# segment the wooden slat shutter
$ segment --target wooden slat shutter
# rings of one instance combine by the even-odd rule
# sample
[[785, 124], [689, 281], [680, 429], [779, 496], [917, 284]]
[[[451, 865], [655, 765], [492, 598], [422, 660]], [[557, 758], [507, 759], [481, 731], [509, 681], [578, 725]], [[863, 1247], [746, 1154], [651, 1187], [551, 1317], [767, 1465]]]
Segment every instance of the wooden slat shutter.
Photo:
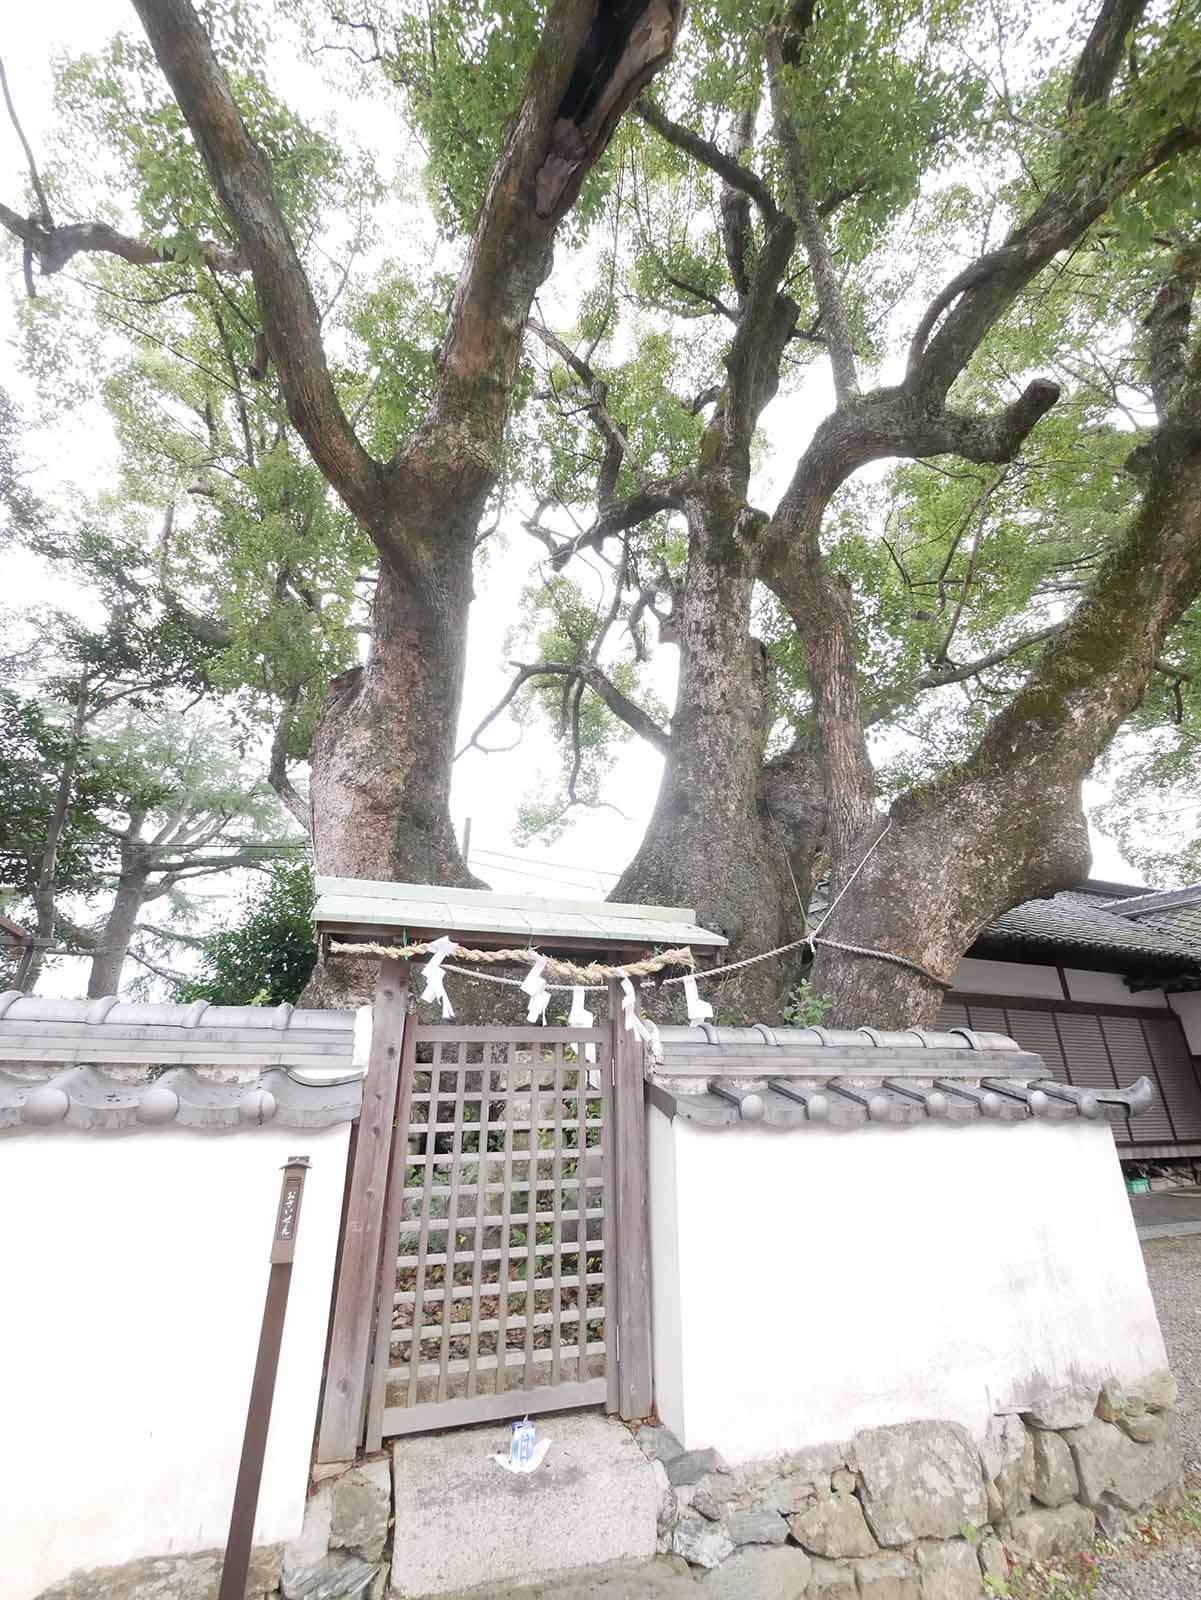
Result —
[[1061, 1081], [1069, 1081], [1054, 1015], [1048, 1011], [1009, 1006], [1007, 1010], [1007, 1031], [1023, 1049], [1033, 1051], [1042, 1057], [1050, 1075]]
[[1055, 1013], [1070, 1082], [1081, 1088], [1112, 1090], [1117, 1084], [1103, 1035], [1100, 1019], [1094, 1015], [1070, 1012]]
[[1139, 1116], [1133, 1128], [1127, 1119], [1123, 1142], [1152, 1143], [1173, 1142], [1175, 1137], [1153, 1061], [1138, 1017], [1103, 1016], [1100, 1020], [1119, 1086], [1126, 1087], [1142, 1075], [1149, 1076], [1156, 1088], [1155, 1099], [1150, 1109]]
[[[1109, 1090], [1123, 1086], [1117, 1076], [1104, 1033], [1105, 1019], [1095, 1015], [1073, 1012], [1056, 1012], [1055, 1017], [1064, 1051], [1069, 1079], [1076, 1087]], [[1132, 1143], [1129, 1118], [1111, 1111], [1107, 1115], [1118, 1145]]]
[[1180, 1024], [1174, 1017], [1148, 1017], [1141, 1019], [1143, 1028], [1177, 1138], [1183, 1140], [1201, 1139], [1201, 1090]]
[[945, 999], [935, 1024], [936, 1029], [945, 1031], [954, 1028], [970, 1026], [967, 1007], [959, 1002]]
[[967, 1007], [972, 1027], [975, 1031], [1008, 1033], [1008, 1027], [1005, 1010], [1001, 1004], [993, 1005], [983, 1005], [972, 1003]]

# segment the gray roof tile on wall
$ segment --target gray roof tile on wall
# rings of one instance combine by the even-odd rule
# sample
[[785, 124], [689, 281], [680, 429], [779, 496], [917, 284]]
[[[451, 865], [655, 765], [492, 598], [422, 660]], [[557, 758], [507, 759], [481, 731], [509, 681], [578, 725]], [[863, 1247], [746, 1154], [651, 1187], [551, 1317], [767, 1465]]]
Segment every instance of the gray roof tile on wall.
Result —
[[965, 1029], [880, 1031], [873, 1029], [726, 1028], [706, 1025], [661, 1029], [662, 1055], [652, 1074], [650, 1098], [661, 1112], [713, 1130], [753, 1123], [784, 1130], [816, 1125], [852, 1129], [872, 1124], [900, 1128], [929, 1121], [947, 1122], [1099, 1119], [1110, 1113], [1138, 1115], [1152, 1104], [1155, 1090], [1146, 1076], [1120, 1090], [1081, 1089], [1055, 1081], [1039, 1055], [1021, 1049], [1008, 1036]]
[[276, 1124], [296, 1129], [332, 1127], [357, 1118], [361, 1104], [361, 1074], [354, 1066], [354, 1013], [279, 1007], [130, 1004], [108, 997], [97, 1000], [64, 1000], [9, 992], [0, 999], [0, 1129], [73, 1128], [86, 1131], [118, 1131], [167, 1126], [219, 1131]]
[[218, 1132], [277, 1124], [292, 1129], [323, 1129], [355, 1120], [361, 1108], [362, 1080], [357, 1072], [344, 1078], [307, 1081], [287, 1068], [272, 1068], [248, 1078], [221, 1081], [205, 1077], [191, 1068], [174, 1068], [154, 1079], [131, 1082], [94, 1066], [76, 1065], [50, 1076], [20, 1076], [0, 1070], [0, 1130], [67, 1128], [91, 1132], [116, 1132], [172, 1126]]

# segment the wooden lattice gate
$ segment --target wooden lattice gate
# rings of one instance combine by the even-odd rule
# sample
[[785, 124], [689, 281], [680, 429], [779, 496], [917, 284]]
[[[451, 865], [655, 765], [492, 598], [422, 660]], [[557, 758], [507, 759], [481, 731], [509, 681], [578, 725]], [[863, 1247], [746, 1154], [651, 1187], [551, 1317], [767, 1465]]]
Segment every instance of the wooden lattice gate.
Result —
[[477, 1028], [419, 1024], [408, 1011], [407, 976], [396, 962], [384, 961], [377, 987], [372, 1045], [350, 1175], [317, 1452], [319, 1462], [347, 1459], [363, 1446], [374, 1451], [386, 1436], [598, 1404], [629, 1419], [648, 1415], [652, 1405], [643, 1052], [623, 1025], [616, 984], [604, 1028], [505, 1027]]
[[611, 1165], [611, 1074], [587, 1063], [586, 1052], [608, 1058], [604, 1031], [416, 1026], [407, 1031], [385, 1227], [383, 1290], [377, 1321], [367, 1438], [575, 1406], [617, 1403], [612, 1324], [606, 1305], [607, 1173]]

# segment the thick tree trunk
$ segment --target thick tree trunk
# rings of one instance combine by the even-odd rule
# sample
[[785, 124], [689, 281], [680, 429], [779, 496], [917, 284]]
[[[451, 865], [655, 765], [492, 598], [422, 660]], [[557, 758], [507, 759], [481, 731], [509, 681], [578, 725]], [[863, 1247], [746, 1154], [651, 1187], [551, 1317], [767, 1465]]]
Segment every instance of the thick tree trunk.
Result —
[[[315, 733], [312, 752], [311, 803], [315, 866], [319, 875], [483, 888], [468, 871], [458, 846], [449, 809], [452, 766], [462, 693], [468, 613], [472, 595], [471, 572], [472, 540], [444, 551], [437, 568], [437, 587], [402, 580], [383, 564], [374, 603], [370, 656], [366, 665], [332, 682]], [[370, 1002], [372, 982], [369, 962], [333, 960], [318, 964], [302, 996], [303, 1005], [340, 1007]]]
[[405, 584], [383, 565], [376, 592], [369, 661], [331, 684], [313, 741], [312, 811], [315, 864], [318, 873], [333, 876], [470, 886], [475, 882], [464, 866], [452, 828], [449, 807], [451, 771], [462, 691], [468, 611], [471, 599], [471, 548], [446, 552], [439, 569], [437, 591], [422, 593], [415, 583]]
[[814, 991], [831, 1004], [824, 1020], [829, 1026], [899, 1028], [933, 1025], [957, 962], [989, 920], [1014, 905], [1073, 885], [1087, 875], [1090, 857], [1087, 828], [1080, 797], [1082, 775], [1058, 781], [1032, 767], [905, 797], [894, 806], [886, 835], [876, 826], [861, 838], [843, 873], [844, 883], [860, 860], [864, 862], [822, 933], [834, 941], [905, 959], [924, 970], [819, 945], [811, 979]]
[[[764, 798], [763, 752], [766, 735], [766, 659], [750, 628], [753, 578], [745, 555], [730, 528], [714, 527], [701, 510], [689, 507], [690, 541], [688, 573], [676, 626], [680, 657], [678, 696], [668, 755], [654, 812], [641, 845], [612, 894], [612, 900], [693, 907], [700, 923], [729, 938], [728, 960], [766, 950], [800, 937], [800, 907], [789, 875], [784, 822], [774, 826]], [[720, 1021], [777, 1020], [796, 965], [776, 960], [760, 964], [704, 989]], [[664, 1016], [669, 989], [660, 1000], [647, 993], [653, 1015]]]
[[100, 937], [98, 948], [92, 958], [87, 991], [89, 999], [119, 994], [122, 973], [136, 923], [146, 899], [149, 863], [141, 854], [133, 859], [123, 863], [115, 899]]

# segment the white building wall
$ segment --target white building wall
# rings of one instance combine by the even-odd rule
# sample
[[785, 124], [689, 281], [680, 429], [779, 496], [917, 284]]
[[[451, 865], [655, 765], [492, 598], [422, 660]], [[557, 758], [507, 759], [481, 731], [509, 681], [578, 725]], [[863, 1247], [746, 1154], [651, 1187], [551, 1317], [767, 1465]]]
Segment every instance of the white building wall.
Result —
[[1194, 1056], [1201, 1057], [1201, 992], [1193, 991], [1173, 994], [1170, 998], [1169, 1004], [1179, 1017], [1187, 1039], [1190, 1050]]
[[981, 1437], [991, 1414], [1076, 1377], [1134, 1379], [1167, 1363], [1109, 1127], [1080, 1122], [780, 1132], [759, 1126], [710, 1132], [652, 1109], [650, 1145], [656, 1388], [661, 1417], [687, 1447], [715, 1446], [733, 1463], [848, 1437], [861, 1427], [922, 1418], [956, 1419]]
[[1064, 998], [1057, 967], [963, 957], [952, 975], [952, 990], [969, 994], [986, 994], [1057, 999]]
[[61, 1131], [0, 1137], [0, 1216], [3, 1220], [3, 1314], [0, 1318], [0, 1371], [4, 1372], [0, 1496], [5, 1531], [0, 1584], [5, 1600], [28, 1600], [73, 1569], [123, 1563], [140, 1557], [224, 1547], [259, 1334], [282, 1166], [291, 1154], [310, 1157], [255, 1535], [256, 1544], [288, 1540], [299, 1532], [304, 1507], [345, 1178], [349, 1127], [316, 1132], [268, 1128], [223, 1135], [168, 1128], [114, 1136]]

